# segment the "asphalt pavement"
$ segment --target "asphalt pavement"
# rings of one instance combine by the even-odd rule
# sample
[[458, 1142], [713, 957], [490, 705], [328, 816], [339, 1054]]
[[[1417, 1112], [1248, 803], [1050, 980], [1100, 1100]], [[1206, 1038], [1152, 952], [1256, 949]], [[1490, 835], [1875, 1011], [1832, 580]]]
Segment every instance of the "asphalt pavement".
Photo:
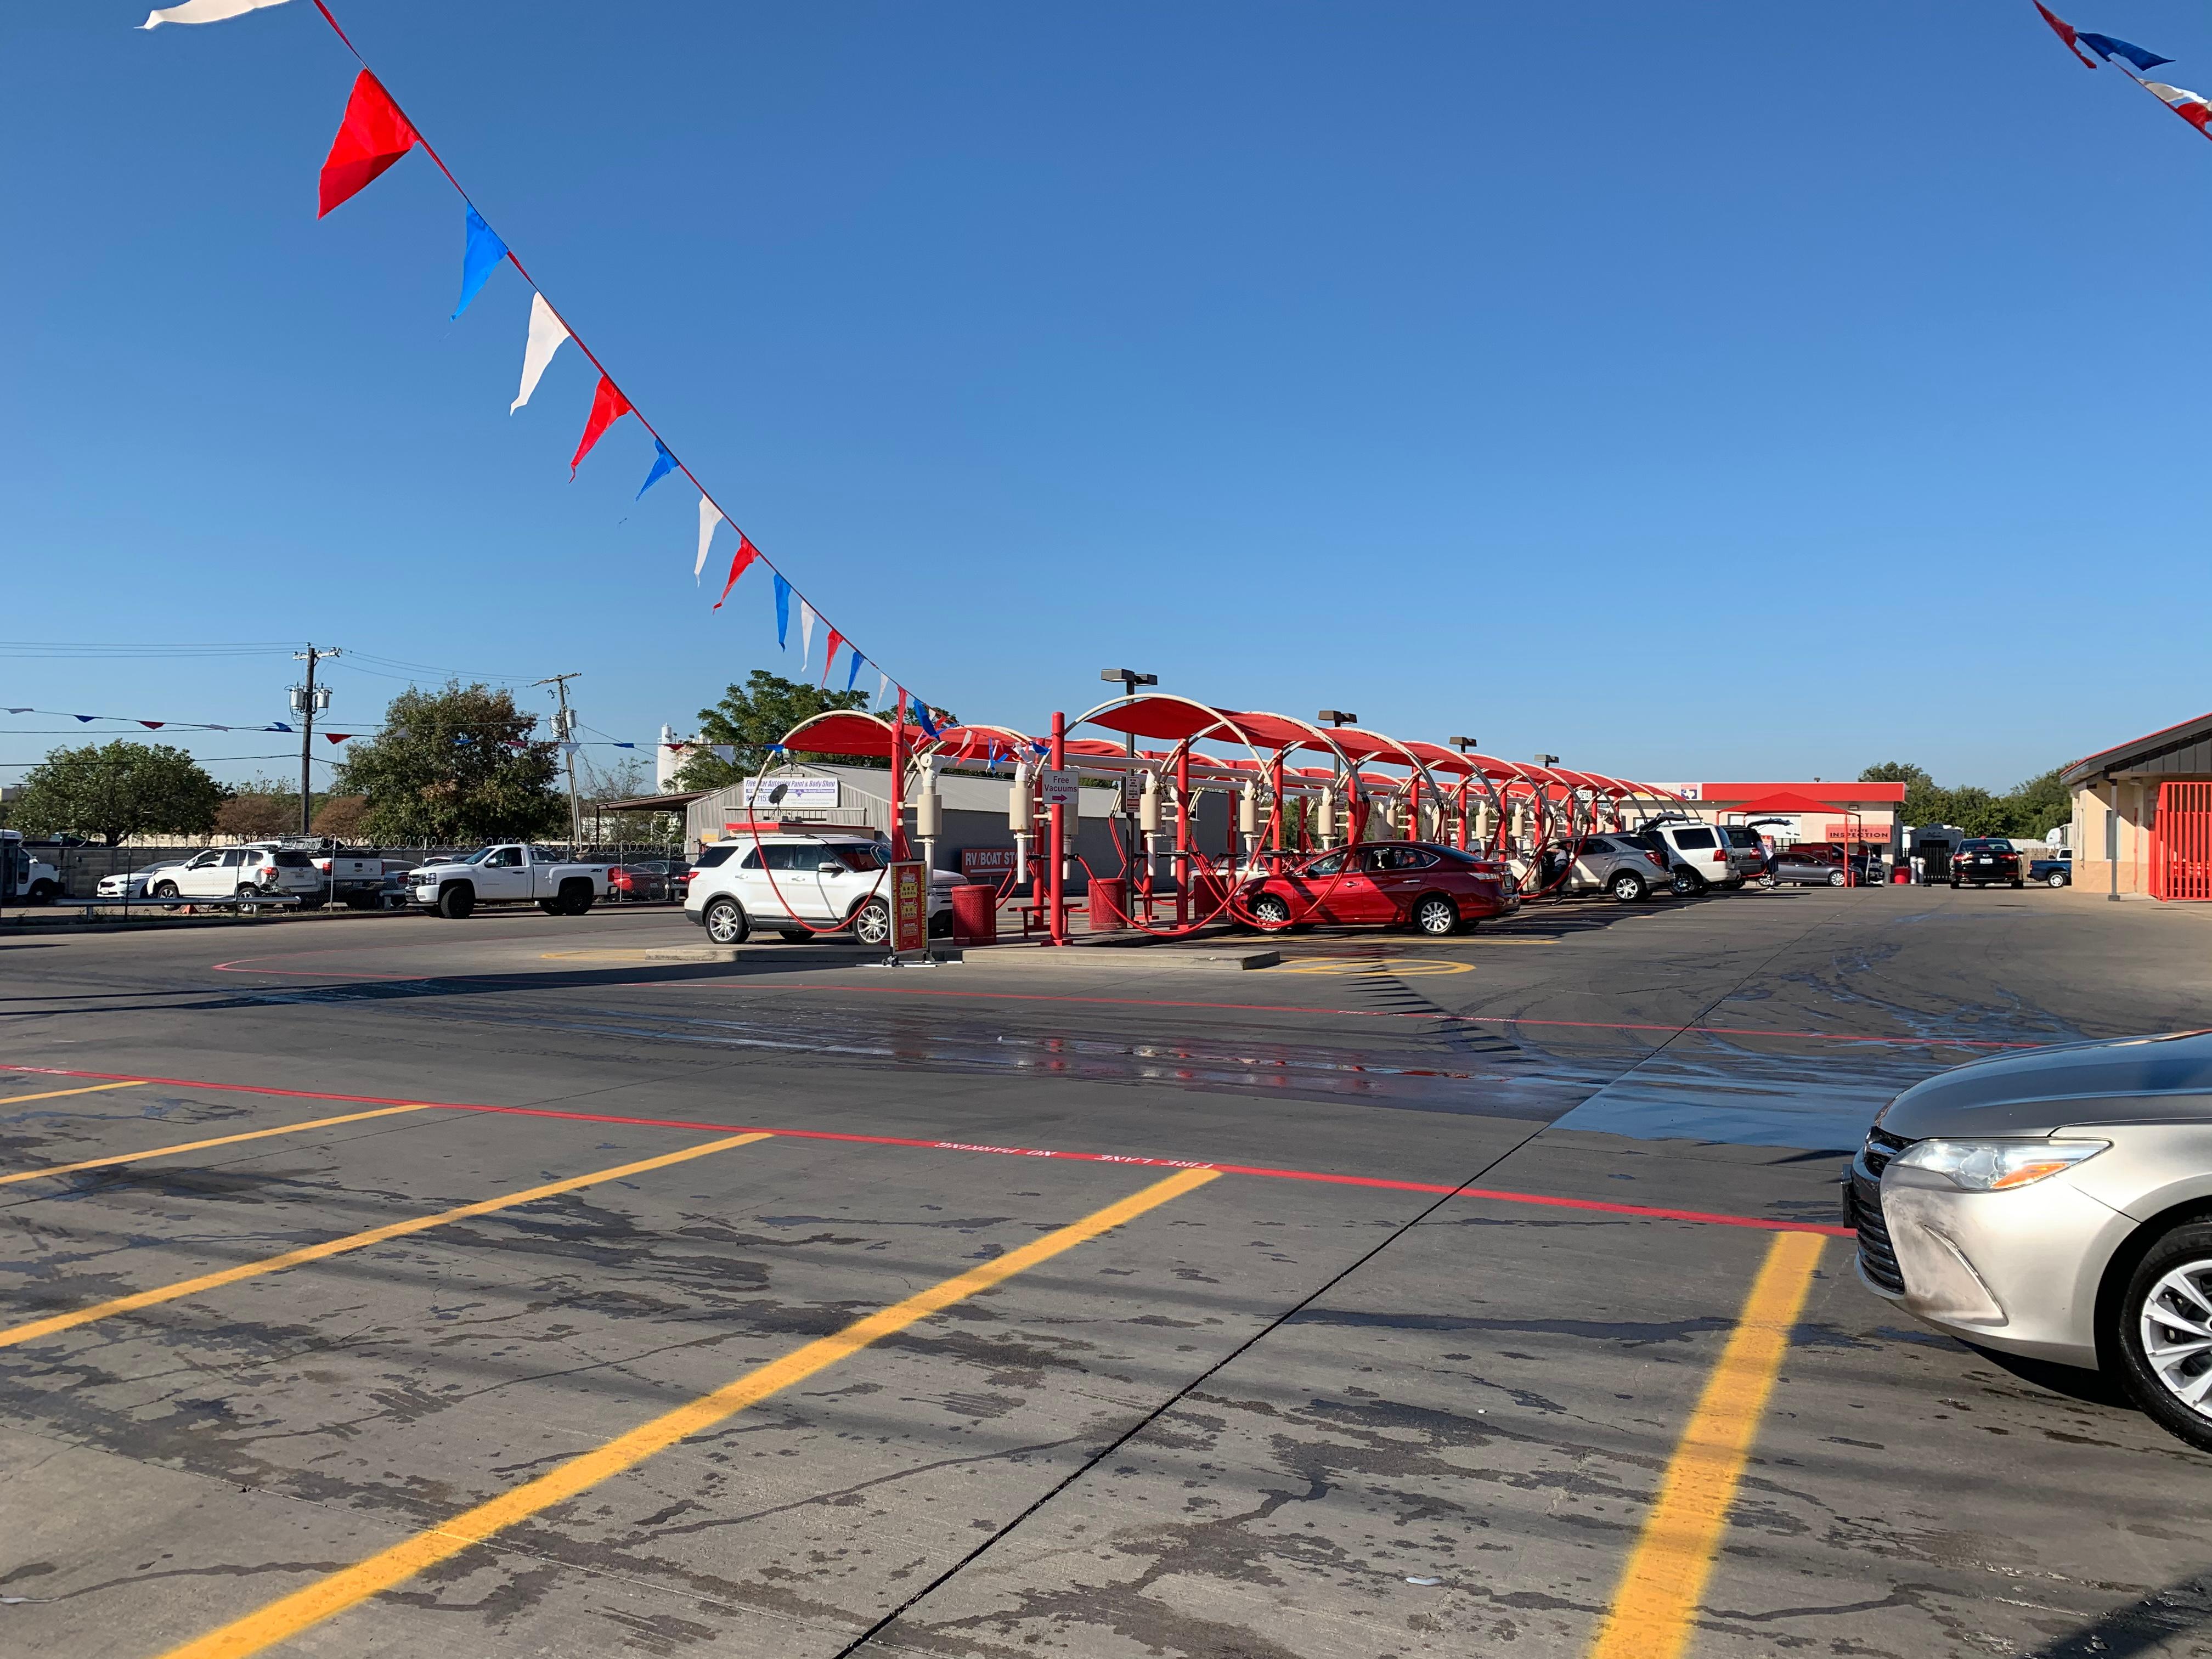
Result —
[[666, 960], [701, 936], [671, 909], [373, 918], [151, 932], [0, 933], [0, 1652], [52, 1656], [1035, 1656], [1407, 1659], [1415, 1655], [2212, 1655], [2212, 1460], [2167, 1438], [2089, 1376], [2010, 1366], [1897, 1318], [1856, 1282], [1834, 1180], [1881, 1102], [1932, 1071], [2014, 1046], [2204, 1024], [2212, 917], [2064, 890], [1810, 890], [1540, 908], [1455, 940], [1323, 930], [1281, 939], [1276, 967], [1196, 967], [1175, 949], [971, 951], [958, 964], [885, 968], [856, 949], [749, 943], [732, 963]]

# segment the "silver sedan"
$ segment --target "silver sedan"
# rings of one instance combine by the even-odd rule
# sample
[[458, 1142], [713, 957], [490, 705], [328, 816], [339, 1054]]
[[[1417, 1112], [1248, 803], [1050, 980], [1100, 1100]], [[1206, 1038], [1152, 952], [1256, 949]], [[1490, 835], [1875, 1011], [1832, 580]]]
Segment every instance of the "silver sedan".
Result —
[[1978, 1347], [2111, 1373], [2146, 1413], [2183, 1440], [2212, 1450], [2212, 1031], [2061, 1045], [1970, 1064], [1937, 1075], [1900, 1094], [1880, 1113], [1844, 1183], [1845, 1219], [1857, 1230], [1859, 1276], [1869, 1289], [1933, 1327]]

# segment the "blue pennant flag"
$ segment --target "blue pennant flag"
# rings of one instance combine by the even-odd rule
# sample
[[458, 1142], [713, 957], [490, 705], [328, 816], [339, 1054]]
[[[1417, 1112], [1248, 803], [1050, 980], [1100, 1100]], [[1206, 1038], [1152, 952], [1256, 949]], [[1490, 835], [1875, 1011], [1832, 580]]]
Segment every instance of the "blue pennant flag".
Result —
[[639, 498], [656, 483], [673, 471], [677, 465], [676, 459], [657, 437], [654, 441], [656, 454], [649, 471], [635, 498]]
[[272, 723], [264, 729], [274, 732], [289, 733], [295, 729], [288, 724], [281, 721]]
[[482, 289], [497, 265], [509, 256], [507, 246], [489, 227], [472, 204], [466, 210], [464, 265], [460, 296], [453, 316], [456, 320]]
[[933, 739], [939, 736], [939, 729], [932, 720], [930, 709], [923, 701], [917, 697], [913, 699], [913, 709], [916, 720], [928, 736]]
[[848, 683], [846, 690], [849, 691], [854, 689], [857, 675], [864, 659], [855, 650], [852, 654], [848, 672]]
[[612, 746], [627, 749], [635, 749], [638, 745], [634, 742], [617, 741], [613, 742]]
[[[73, 714], [72, 718], [82, 723], [90, 723], [101, 717], [80, 714]], [[289, 728], [278, 728], [288, 730]]]
[[787, 638], [791, 586], [779, 573], [774, 578], [775, 605], [780, 648], [787, 649]]
[[2145, 71], [2175, 61], [2127, 42], [2103, 34], [2077, 31], [2075, 38], [2082, 45], [2087, 46], [2108, 63], [2116, 55], [2126, 58], [2140, 70]]

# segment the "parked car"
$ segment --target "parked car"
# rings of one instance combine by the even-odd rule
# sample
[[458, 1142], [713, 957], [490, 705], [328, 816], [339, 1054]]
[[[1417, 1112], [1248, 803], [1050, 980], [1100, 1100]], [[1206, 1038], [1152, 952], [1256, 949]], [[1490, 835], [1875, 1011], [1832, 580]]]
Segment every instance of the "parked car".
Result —
[[2001, 880], [2014, 889], [2023, 885], [2023, 860], [2008, 839], [1999, 837], [1972, 837], [1961, 842], [1950, 858], [1949, 884], [1955, 889], [1969, 883], [1978, 888]]
[[605, 864], [568, 861], [547, 848], [521, 842], [484, 847], [464, 858], [426, 865], [410, 872], [414, 902], [449, 919], [465, 919], [480, 904], [536, 903], [549, 915], [582, 915], [609, 892]]
[[386, 873], [383, 860], [372, 854], [348, 854], [334, 848], [319, 854], [311, 854], [311, 858], [323, 881], [322, 897], [356, 908], [377, 908]]
[[1671, 882], [1668, 860], [1658, 842], [1646, 832], [1616, 832], [1603, 836], [1591, 836], [1584, 840], [1563, 887], [1569, 893], [1607, 892], [1620, 902], [1638, 902], [1656, 890], [1665, 890]]
[[413, 896], [412, 871], [405, 869], [388, 869], [384, 872], [379, 886], [368, 907], [383, 910], [403, 910], [410, 907]]
[[2026, 879], [2041, 883], [2055, 890], [2070, 885], [2072, 876], [2071, 848], [2061, 848], [2054, 857], [2029, 860]]
[[137, 899], [148, 896], [150, 884], [159, 876], [181, 869], [185, 860], [171, 860], [148, 866], [133, 872], [114, 872], [100, 878], [95, 885], [95, 896], [103, 899]]
[[1238, 891], [1243, 910], [1262, 929], [1273, 930], [1309, 922], [1348, 925], [1411, 926], [1434, 938], [1465, 931], [1484, 919], [1509, 915], [1519, 907], [1518, 888], [1510, 871], [1497, 862], [1436, 842], [1389, 842], [1358, 844], [1291, 863], [1246, 881]]
[[[758, 927], [792, 942], [805, 941], [825, 931], [849, 931], [860, 944], [887, 945], [891, 935], [890, 902], [884, 888], [890, 843], [859, 834], [784, 832], [744, 836], [705, 848], [688, 884], [684, 913], [718, 944], [740, 944]], [[950, 935], [952, 918], [951, 890], [958, 878], [950, 872], [931, 872], [927, 929], [933, 938]]]
[[280, 896], [320, 900], [324, 879], [307, 850], [268, 844], [228, 848], [209, 848], [178, 866], [155, 873], [147, 884], [147, 896], [156, 899]]
[[1739, 826], [1723, 827], [1698, 823], [1665, 820], [1646, 824], [1640, 833], [1656, 838], [1665, 851], [1674, 890], [1682, 893], [1703, 892], [1712, 886], [1734, 890], [1762, 872], [1765, 860], [1755, 831]]
[[1880, 857], [1866, 853], [1848, 854], [1843, 847], [1832, 842], [1811, 842], [1780, 848], [1767, 863], [1763, 885], [1803, 884], [1881, 886], [1883, 883]]
[[2106, 1372], [2153, 1420], [2194, 1446], [2212, 1450], [2212, 1030], [2066, 1044], [1972, 1063], [1938, 1074], [1901, 1093], [1878, 1115], [1844, 1183], [1844, 1218], [1857, 1232], [1859, 1278], [1869, 1290], [1939, 1330], [1980, 1348]]
[[665, 901], [670, 892], [666, 861], [645, 860], [610, 866], [608, 872], [609, 896], [615, 901], [649, 902]]
[[696, 867], [691, 862], [678, 860], [669, 862], [668, 880], [671, 896], [680, 904], [687, 895], [689, 884], [696, 871]]

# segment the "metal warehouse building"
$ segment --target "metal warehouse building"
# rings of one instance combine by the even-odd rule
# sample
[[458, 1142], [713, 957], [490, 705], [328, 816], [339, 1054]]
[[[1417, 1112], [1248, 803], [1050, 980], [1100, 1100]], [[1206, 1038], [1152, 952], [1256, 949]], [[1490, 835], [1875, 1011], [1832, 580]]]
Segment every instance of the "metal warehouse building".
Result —
[[2075, 885], [2118, 895], [2144, 893], [2163, 900], [2212, 900], [2212, 713], [2075, 761], [2062, 771], [2062, 780], [2072, 792]]

